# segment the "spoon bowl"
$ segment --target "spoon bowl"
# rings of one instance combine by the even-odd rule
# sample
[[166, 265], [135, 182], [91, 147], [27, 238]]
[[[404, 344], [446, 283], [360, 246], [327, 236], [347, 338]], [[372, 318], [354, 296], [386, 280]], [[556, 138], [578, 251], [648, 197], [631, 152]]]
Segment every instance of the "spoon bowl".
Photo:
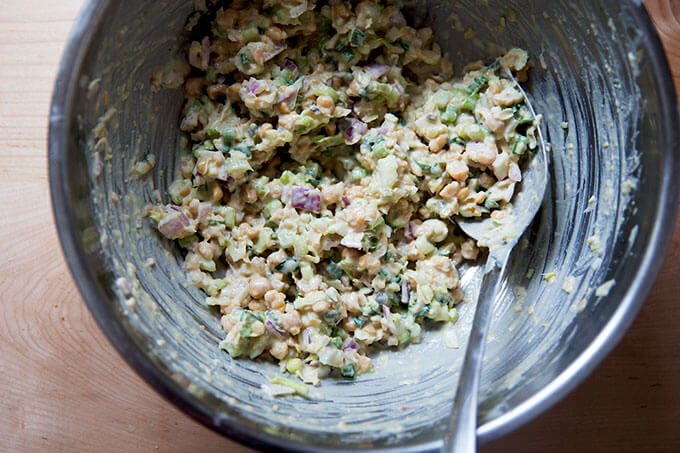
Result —
[[[547, 159], [544, 139], [538, 126], [536, 151], [526, 162], [523, 169], [522, 181], [517, 189], [511, 204], [499, 211], [501, 215], [487, 216], [476, 218], [458, 216], [455, 220], [457, 224], [464, 233], [476, 240], [480, 246], [488, 247], [489, 252], [479, 293], [478, 300], [447, 431], [444, 438], [444, 452], [472, 452], [476, 450], [477, 406], [486, 335], [490, 321], [494, 301], [501, 288], [503, 275], [512, 251], [522, 235], [532, 223], [542, 203], [546, 189], [548, 176]], [[534, 118], [538, 118], [525, 92], [511, 74], [507, 73], [505, 77], [513, 80], [517, 88], [523, 95], [524, 101]]]

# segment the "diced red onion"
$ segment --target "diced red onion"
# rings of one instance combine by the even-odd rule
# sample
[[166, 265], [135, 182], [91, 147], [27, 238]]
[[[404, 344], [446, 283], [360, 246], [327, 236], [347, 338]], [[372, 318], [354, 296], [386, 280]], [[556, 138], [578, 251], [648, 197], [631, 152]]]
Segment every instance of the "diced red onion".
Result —
[[342, 348], [343, 352], [353, 351], [357, 351], [359, 348], [359, 346], [353, 338], [349, 337], [344, 341]]
[[410, 296], [410, 287], [409, 282], [405, 280], [402, 284], [401, 291], [401, 302], [405, 304], [409, 302]]
[[265, 321], [265, 326], [270, 333], [271, 334], [276, 337], [280, 339], [286, 338], [285, 337], [285, 332], [276, 326], [276, 324], [271, 320], [269, 319]]
[[262, 87], [262, 84], [256, 79], [252, 79], [249, 83], [248, 89], [251, 94], [258, 94], [258, 89]]
[[343, 202], [344, 206], [349, 206], [351, 202], [348, 196], [343, 194], [341, 198], [342, 202]]
[[311, 189], [304, 187], [293, 187], [291, 194], [291, 203], [294, 208], [317, 213], [321, 211], [321, 192], [317, 189]]
[[102, 161], [101, 154], [98, 152], [94, 152], [94, 167], [93, 172], [95, 177], [100, 176], [103, 170], [104, 166], [103, 159]]
[[187, 216], [177, 208], [174, 206], [170, 206], [170, 213], [166, 214], [158, 223], [158, 229], [163, 235], [169, 239], [178, 239], [184, 237], [186, 232], [187, 228], [191, 227], [191, 223]]
[[346, 144], [353, 144], [357, 143], [368, 130], [368, 126], [363, 122], [357, 119], [355, 119], [351, 122], [350, 126], [345, 129], [344, 134]]
[[391, 314], [391, 313], [388, 306], [386, 305], [382, 305], [382, 308], [383, 314], [387, 323], [387, 325], [391, 333], [395, 333], [396, 331], [396, 327], [392, 319]]
[[380, 64], [371, 64], [365, 68], [366, 72], [370, 75], [376, 78], [378, 78], [388, 72], [390, 68], [388, 65]]
[[212, 211], [212, 206], [210, 202], [200, 202], [198, 208], [196, 220], [197, 218], [198, 222], [202, 223], [209, 218]]
[[298, 68], [294, 61], [288, 59], [287, 58], [282, 66], [283, 68], [288, 69], [293, 73], [296, 73], [298, 69]]
[[406, 229], [405, 234], [406, 239], [410, 240], [414, 239], [414, 234], [412, 224], [410, 221], [407, 225]]
[[286, 49], [286, 46], [282, 44], [276, 43], [273, 48], [273, 49], [269, 51], [264, 54], [264, 61], [269, 61], [284, 50]]
[[202, 41], [201, 43], [202, 49], [202, 58], [201, 63], [206, 69], [209, 65], [210, 59], [210, 41], [208, 36], [205, 36]]
[[276, 103], [282, 103], [286, 104], [291, 111], [294, 109], [297, 100], [297, 96], [300, 89], [300, 84], [296, 84], [286, 87], [282, 90], [277, 99]]
[[311, 333], [310, 329], [306, 328], [302, 333], [302, 342], [301, 346], [304, 348], [310, 346], [312, 342]]

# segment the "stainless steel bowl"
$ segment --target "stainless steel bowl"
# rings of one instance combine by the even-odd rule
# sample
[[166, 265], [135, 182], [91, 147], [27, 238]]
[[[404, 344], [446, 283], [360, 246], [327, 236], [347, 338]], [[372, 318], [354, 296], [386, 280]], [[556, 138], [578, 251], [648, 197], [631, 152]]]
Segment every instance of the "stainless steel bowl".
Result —
[[[330, 380], [318, 388], [313, 398], [272, 399], [261, 392], [260, 385], [277, 372], [275, 365], [231, 359], [216, 346], [222, 336], [217, 315], [203, 305], [200, 292], [186, 283], [180, 251], [154, 233], [142, 213], [144, 204], [157, 201], [174, 176], [180, 142], [177, 126], [182, 99], [181, 91], [150, 89], [151, 73], [180, 55], [186, 36], [183, 27], [193, 2], [181, 1], [148, 2], [88, 0], [73, 30], [56, 82], [49, 129], [49, 167], [54, 213], [66, 259], [86, 303], [117, 350], [148, 383], [191, 416], [233, 438], [256, 447], [296, 450], [371, 449], [430, 450], [438, 447], [452, 398], [472, 303], [463, 304], [462, 319], [452, 331], [433, 331], [420, 344], [377, 356], [377, 371], [352, 381]], [[581, 382], [618, 342], [640, 308], [662, 261], [677, 209], [680, 136], [675, 93], [661, 46], [641, 2], [612, 0], [559, 2], [517, 1], [432, 0], [411, 3], [412, 18], [432, 25], [440, 43], [456, 64], [490, 57], [513, 45], [526, 48], [532, 56], [530, 91], [536, 109], [545, 114], [545, 134], [552, 147], [551, 184], [539, 222], [527, 235], [524, 252], [515, 259], [493, 321], [483, 376], [479, 434], [482, 441], [500, 437], [541, 413]], [[151, 149], [159, 158], [152, 176], [133, 176], [131, 166]], [[470, 265], [463, 275], [467, 294], [474, 299], [478, 270]], [[443, 346], [453, 338], [460, 338], [460, 349]]]

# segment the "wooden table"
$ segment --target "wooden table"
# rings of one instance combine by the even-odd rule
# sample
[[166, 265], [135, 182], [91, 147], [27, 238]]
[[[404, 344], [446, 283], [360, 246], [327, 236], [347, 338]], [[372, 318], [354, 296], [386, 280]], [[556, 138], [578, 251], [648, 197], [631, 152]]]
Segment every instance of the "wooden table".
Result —
[[[100, 332], [81, 299], [63, 259], [52, 218], [47, 179], [46, 158], [47, 117], [55, 73], [67, 35], [82, 0], [3, 0], [0, 14], [0, 230], [2, 272], [0, 276], [0, 451], [213, 451], [247, 451], [192, 420], [167, 403], [131, 371]], [[680, 451], [680, 282], [680, 220], [664, 266], [641, 313], [618, 347], [583, 385], [539, 419], [483, 449], [487, 451], [554, 451]], [[646, 3], [658, 27], [674, 70], [676, 86], [680, 87], [680, 0], [651, 0]]]

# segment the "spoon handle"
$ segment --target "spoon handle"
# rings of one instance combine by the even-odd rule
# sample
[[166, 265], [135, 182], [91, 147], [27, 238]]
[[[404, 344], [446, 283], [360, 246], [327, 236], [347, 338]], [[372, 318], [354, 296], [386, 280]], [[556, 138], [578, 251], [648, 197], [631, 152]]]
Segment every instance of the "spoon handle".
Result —
[[478, 395], [485, 344], [486, 333], [490, 322], [494, 300], [501, 286], [502, 267], [496, 263], [483, 275], [478, 301], [458, 384], [452, 413], [444, 440], [443, 452], [467, 453], [476, 452], [476, 436]]

